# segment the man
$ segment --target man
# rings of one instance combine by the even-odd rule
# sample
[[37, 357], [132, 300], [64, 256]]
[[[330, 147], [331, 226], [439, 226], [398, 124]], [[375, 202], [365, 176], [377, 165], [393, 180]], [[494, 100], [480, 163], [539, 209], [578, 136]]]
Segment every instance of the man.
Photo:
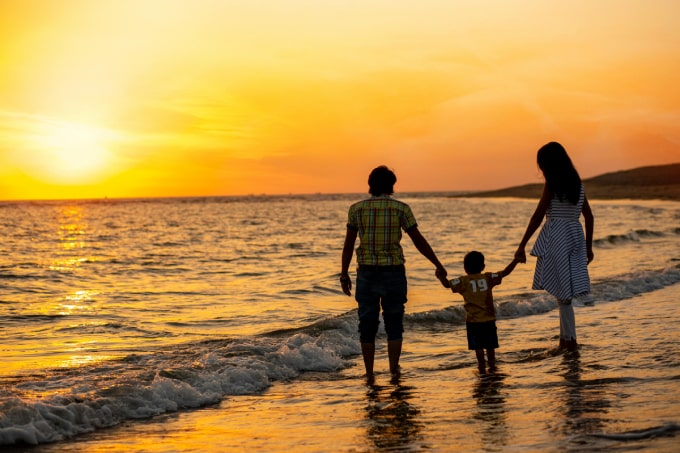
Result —
[[349, 207], [346, 235], [342, 255], [340, 282], [344, 293], [351, 297], [352, 284], [348, 272], [357, 235], [361, 242], [356, 251], [358, 265], [355, 298], [358, 304], [359, 330], [362, 353], [368, 382], [372, 382], [374, 378], [375, 339], [378, 330], [380, 310], [382, 308], [388, 343], [389, 368], [394, 381], [400, 377], [399, 362], [402, 348], [404, 305], [407, 300], [407, 286], [403, 250], [400, 244], [403, 230], [408, 234], [418, 251], [435, 265], [437, 278], [446, 277], [447, 273], [429, 244], [419, 231], [414, 215], [407, 204], [392, 198], [396, 176], [387, 166], [379, 166], [372, 171], [368, 180], [370, 197]]

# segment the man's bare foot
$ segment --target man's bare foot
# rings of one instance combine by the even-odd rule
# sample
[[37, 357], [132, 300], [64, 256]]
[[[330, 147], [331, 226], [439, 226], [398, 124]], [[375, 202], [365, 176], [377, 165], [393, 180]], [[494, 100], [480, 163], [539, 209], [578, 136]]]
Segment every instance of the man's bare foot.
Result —
[[401, 376], [401, 372], [400, 367], [398, 367], [393, 371], [391, 371], [391, 383], [395, 384], [398, 383]]

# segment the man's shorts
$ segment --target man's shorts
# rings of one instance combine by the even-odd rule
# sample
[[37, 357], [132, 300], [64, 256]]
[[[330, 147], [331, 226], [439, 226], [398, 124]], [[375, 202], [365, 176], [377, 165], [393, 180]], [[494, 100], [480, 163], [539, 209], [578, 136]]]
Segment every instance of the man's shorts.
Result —
[[355, 298], [358, 303], [359, 327], [361, 342], [370, 343], [374, 341], [378, 330], [381, 307], [388, 340], [400, 340], [403, 336], [403, 327], [404, 305], [407, 300], [407, 283], [405, 271], [403, 266], [381, 266], [366, 268], [360, 266], [357, 272], [357, 278]]

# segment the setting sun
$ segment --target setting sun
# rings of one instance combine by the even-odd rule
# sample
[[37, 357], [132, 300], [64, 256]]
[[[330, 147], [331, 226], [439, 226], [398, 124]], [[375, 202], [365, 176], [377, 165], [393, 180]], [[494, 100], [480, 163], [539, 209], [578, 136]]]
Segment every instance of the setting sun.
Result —
[[111, 164], [111, 154], [106, 148], [107, 133], [99, 129], [79, 124], [60, 123], [46, 126], [43, 134], [36, 137], [35, 142], [36, 146], [33, 150], [33, 155], [26, 161], [29, 166], [28, 171], [34, 171], [37, 177], [43, 178], [47, 181], [63, 184], [79, 184], [97, 181], [107, 170], [107, 166]]

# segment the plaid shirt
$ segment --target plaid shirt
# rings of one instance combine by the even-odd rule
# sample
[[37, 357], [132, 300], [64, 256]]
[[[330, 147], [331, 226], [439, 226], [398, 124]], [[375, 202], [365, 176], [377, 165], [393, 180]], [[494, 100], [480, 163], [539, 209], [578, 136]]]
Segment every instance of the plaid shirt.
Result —
[[417, 226], [415, 218], [409, 206], [386, 195], [375, 196], [352, 205], [349, 210], [347, 228], [357, 231], [360, 239], [360, 244], [356, 251], [357, 255], [357, 264], [362, 265], [376, 265], [383, 266], [404, 264], [404, 256], [400, 242], [402, 235], [401, 230], [406, 231]]

